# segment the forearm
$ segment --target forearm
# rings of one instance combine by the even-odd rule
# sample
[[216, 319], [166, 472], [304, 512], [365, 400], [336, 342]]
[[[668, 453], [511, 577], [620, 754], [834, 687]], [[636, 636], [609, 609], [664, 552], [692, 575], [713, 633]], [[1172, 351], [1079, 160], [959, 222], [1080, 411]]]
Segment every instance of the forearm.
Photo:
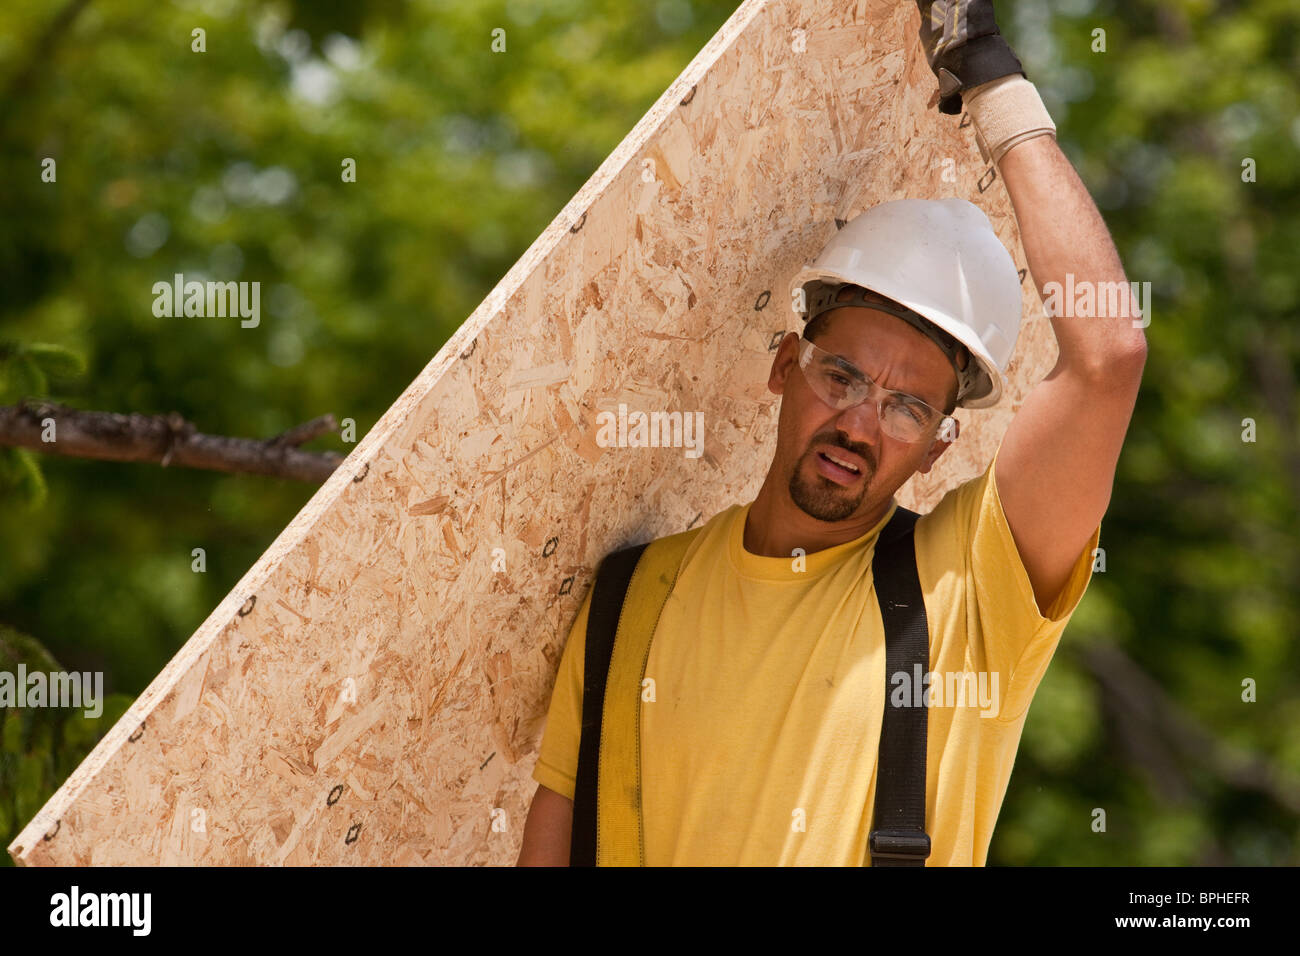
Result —
[[1020, 62], [997, 29], [992, 0], [964, 0], [957, 4], [918, 0], [921, 43], [939, 85], [941, 113], [956, 114], [964, 108], [973, 124], [981, 155], [997, 166], [1012, 200], [1030, 273], [1051, 319], [1059, 347], [1058, 368], [1111, 380], [1119, 359], [1139, 373], [1147, 349], [1142, 329], [1149, 323], [1149, 283], [1129, 284], [1105, 223], [1072, 165], [1056, 143], [1056, 126]]
[[1145, 349], [1143, 305], [1149, 311], [1145, 296], [1135, 297], [1106, 225], [1081, 179], [1052, 136], [1040, 135], [1012, 146], [1001, 158], [997, 166], [1013, 203], [1031, 276], [1044, 302], [1058, 341], [1061, 364], [1088, 369], [1104, 368], [1118, 356], [1141, 354]]

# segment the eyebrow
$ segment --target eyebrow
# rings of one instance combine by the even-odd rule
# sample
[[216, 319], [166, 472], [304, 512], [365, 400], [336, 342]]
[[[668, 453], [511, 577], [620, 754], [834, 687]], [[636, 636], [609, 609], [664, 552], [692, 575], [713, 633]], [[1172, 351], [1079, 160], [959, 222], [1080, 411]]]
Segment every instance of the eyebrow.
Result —
[[[865, 381], [867, 376], [847, 359], [837, 354], [827, 352], [824, 361], [828, 361], [836, 366]], [[941, 406], [934, 406], [912, 393], [896, 389], [885, 389], [884, 386], [879, 386], [884, 390], [898, 393], [906, 398], [911, 399], [938, 411], [942, 411]]]

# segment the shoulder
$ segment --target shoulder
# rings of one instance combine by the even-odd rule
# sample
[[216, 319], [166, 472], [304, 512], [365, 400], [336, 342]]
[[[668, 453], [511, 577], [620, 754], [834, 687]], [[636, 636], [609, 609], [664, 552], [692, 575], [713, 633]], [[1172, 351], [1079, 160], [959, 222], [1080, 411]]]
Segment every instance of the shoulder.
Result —
[[662, 555], [674, 555], [683, 560], [687, 560], [703, 547], [724, 542], [733, 522], [739, 519], [744, 506], [740, 504], [734, 504], [720, 511], [704, 522], [680, 532], [654, 539], [646, 549]]
[[729, 532], [744, 506], [737, 504], [724, 509], [702, 524], [698, 524], [683, 531], [655, 538], [640, 546], [632, 545], [627, 547], [643, 547], [635, 566], [639, 576], [652, 572], [665, 575], [670, 583], [699, 556], [704, 561], [716, 560], [725, 550]]
[[933, 508], [918, 518], [915, 531], [918, 547], [969, 549], [973, 529], [978, 522], [982, 511], [986, 510], [991, 495], [996, 499], [996, 492], [992, 477], [993, 461], [990, 461], [980, 473], [968, 478], [949, 490]]
[[663, 577], [668, 581], [674, 580], [692, 555], [699, 551], [699, 546], [705, 538], [709, 523], [680, 532], [655, 539], [647, 545], [639, 563], [639, 567], [645, 567], [647, 573]]

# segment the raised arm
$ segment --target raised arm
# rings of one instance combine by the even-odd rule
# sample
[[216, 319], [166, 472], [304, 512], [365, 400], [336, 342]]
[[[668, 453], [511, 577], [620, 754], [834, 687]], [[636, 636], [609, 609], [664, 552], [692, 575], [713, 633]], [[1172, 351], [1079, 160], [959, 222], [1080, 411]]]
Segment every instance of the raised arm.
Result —
[[[1059, 358], [1047, 377], [1030, 391], [1003, 438], [996, 471], [997, 490], [1041, 611], [1045, 611], [1063, 587], [1072, 567], [1108, 507], [1118, 458], [1136, 400], [1147, 350], [1139, 311], [1106, 225], [1078, 175], [1052, 136], [1039, 136], [1009, 148], [998, 167], [1013, 202], [1031, 275], [1046, 304], [1059, 347]], [[1081, 295], [1064, 302], [1064, 291], [1090, 288], [1102, 307], [1091, 310], [1113, 314], [1081, 315], [1069, 313], [1088, 311]]]
[[919, 0], [921, 41], [939, 84], [939, 111], [956, 115], [965, 107], [974, 122], [981, 150], [996, 165], [1013, 202], [1030, 273], [1043, 299], [1060, 348], [1056, 366], [1029, 394], [1004, 435], [995, 472], [997, 490], [1041, 612], [1049, 609], [1109, 504], [1116, 464], [1136, 399], [1146, 355], [1145, 324], [1104, 221], [1074, 169], [1056, 143], [1055, 128], [1020, 63], [998, 30], [991, 0]]

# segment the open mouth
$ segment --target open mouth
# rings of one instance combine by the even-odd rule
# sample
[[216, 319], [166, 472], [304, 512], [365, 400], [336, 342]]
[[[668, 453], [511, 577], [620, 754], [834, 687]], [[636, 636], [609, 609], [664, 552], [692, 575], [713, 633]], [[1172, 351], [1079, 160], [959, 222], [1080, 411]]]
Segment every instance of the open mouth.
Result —
[[826, 476], [843, 483], [850, 483], [862, 475], [858, 467], [832, 453], [818, 451], [817, 454], [819, 470]]

